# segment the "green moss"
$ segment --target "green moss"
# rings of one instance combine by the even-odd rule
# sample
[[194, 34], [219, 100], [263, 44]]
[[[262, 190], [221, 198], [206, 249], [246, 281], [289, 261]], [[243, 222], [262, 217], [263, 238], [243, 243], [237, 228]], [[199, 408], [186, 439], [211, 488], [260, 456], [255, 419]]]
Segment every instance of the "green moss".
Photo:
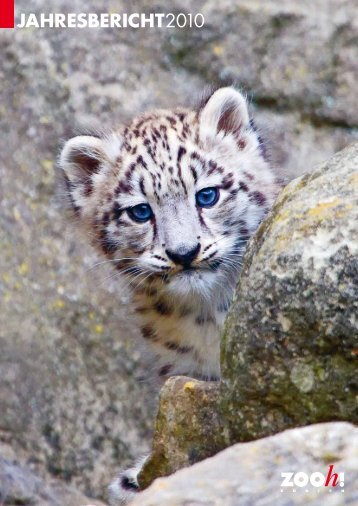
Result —
[[151, 457], [144, 467], [139, 477], [139, 481], [142, 488], [147, 487], [155, 478], [170, 474], [178, 469], [213, 455], [226, 446], [222, 431], [223, 425], [218, 414], [218, 400], [219, 388], [217, 383], [203, 382], [182, 377], [175, 377], [168, 380], [162, 391], [156, 423]]

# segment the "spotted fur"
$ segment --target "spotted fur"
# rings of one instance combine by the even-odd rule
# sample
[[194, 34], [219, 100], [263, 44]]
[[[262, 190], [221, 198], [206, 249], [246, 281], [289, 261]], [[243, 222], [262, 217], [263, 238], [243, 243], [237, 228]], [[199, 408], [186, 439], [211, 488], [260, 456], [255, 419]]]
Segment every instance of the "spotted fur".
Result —
[[[94, 237], [93, 244], [112, 262], [115, 269], [128, 275], [143, 336], [159, 354], [158, 373], [168, 370], [172, 374], [186, 374], [203, 377], [219, 377], [219, 349], [218, 336], [236, 282], [245, 245], [271, 205], [277, 189], [273, 172], [265, 158], [259, 136], [249, 118], [245, 100], [239, 92], [231, 88], [217, 90], [199, 110], [180, 109], [156, 111], [141, 115], [125, 128], [120, 128], [106, 138], [77, 137], [67, 142], [61, 156], [61, 165], [65, 174], [70, 201], [75, 212]], [[167, 251], [189, 250], [196, 245], [201, 248], [190, 270], [177, 265], [168, 257]], [[195, 200], [196, 191], [207, 187], [218, 187], [220, 194], [218, 203], [210, 209], [197, 208]], [[150, 203], [154, 217], [147, 223], [135, 223], [125, 210], [140, 203]]]
[[[76, 137], [68, 141], [61, 154], [61, 166], [65, 175], [70, 202], [81, 223], [90, 231], [93, 243], [112, 264], [117, 271], [126, 275], [133, 290], [133, 302], [143, 337], [158, 354], [157, 372], [161, 379], [177, 373], [204, 378], [220, 377], [219, 356], [219, 336], [240, 270], [242, 257], [248, 240], [273, 203], [278, 187], [273, 171], [266, 159], [261, 140], [249, 116], [246, 102], [242, 94], [232, 88], [222, 88], [213, 93], [198, 109], [157, 110], [135, 118], [129, 126], [120, 128], [107, 137]], [[195, 194], [205, 188], [218, 188], [219, 200], [210, 208], [198, 207]], [[150, 205], [153, 213], [152, 218], [144, 223], [134, 222], [127, 210], [144, 203]], [[179, 251], [181, 255], [196, 250], [190, 267], [181, 265], [172, 260]]]

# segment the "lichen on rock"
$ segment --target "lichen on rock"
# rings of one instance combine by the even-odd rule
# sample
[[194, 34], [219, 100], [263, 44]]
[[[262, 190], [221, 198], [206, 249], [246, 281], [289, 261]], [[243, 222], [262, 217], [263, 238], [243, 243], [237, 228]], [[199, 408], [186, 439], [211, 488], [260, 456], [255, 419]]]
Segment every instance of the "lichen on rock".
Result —
[[143, 489], [147, 486], [158, 476], [165, 476], [183, 467], [190, 465], [216, 453], [225, 446], [223, 427], [217, 407], [218, 402], [219, 386], [218, 382], [207, 382], [179, 376], [170, 378], [165, 384], [161, 392], [159, 409], [156, 422], [153, 450], [150, 458], [147, 462], [139, 477], [139, 481]]
[[231, 310], [228, 316], [222, 344], [222, 361], [221, 410], [229, 425], [231, 441], [245, 441], [275, 433], [289, 427], [330, 420], [358, 421], [357, 400], [357, 363], [356, 354], [358, 343], [358, 263], [357, 259], [358, 243], [358, 143], [339, 153], [312, 173], [295, 180], [284, 189], [269, 216], [262, 224], [249, 246]]

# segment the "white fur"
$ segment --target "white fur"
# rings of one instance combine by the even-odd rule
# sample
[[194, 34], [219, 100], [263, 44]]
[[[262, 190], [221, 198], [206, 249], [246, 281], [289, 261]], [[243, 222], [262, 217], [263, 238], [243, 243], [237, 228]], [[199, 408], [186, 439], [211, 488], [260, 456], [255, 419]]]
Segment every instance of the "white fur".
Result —
[[123, 479], [129, 480], [139, 488], [138, 479], [138, 475], [141, 469], [149, 456], [145, 456], [140, 458], [133, 467], [129, 468], [122, 472], [113, 480], [108, 489], [109, 501], [110, 506], [124, 506], [131, 502], [134, 498], [136, 496], [136, 492], [132, 490], [126, 490], [121, 484]]
[[[199, 114], [194, 111], [158, 111], [152, 116], [135, 119], [124, 138], [121, 131], [101, 140], [93, 137], [78, 137], [69, 141], [64, 147], [60, 163], [70, 181], [75, 183], [70, 190], [72, 199], [80, 209], [80, 218], [92, 236], [94, 245], [102, 249], [103, 234], [111, 240], [112, 249], [104, 252], [114, 264], [130, 258], [130, 267], [139, 270], [130, 274], [123, 268], [123, 274], [133, 290], [133, 302], [138, 311], [138, 323], [159, 359], [153, 365], [161, 377], [174, 374], [184, 374], [209, 378], [220, 376], [220, 334], [239, 274], [246, 241], [256, 229], [275, 198], [277, 190], [274, 173], [262, 154], [258, 137], [250, 123], [246, 101], [242, 94], [232, 88], [222, 88], [214, 93]], [[136, 481], [138, 465], [118, 477], [109, 488], [113, 505], [124, 504], [134, 496], [133, 490], [124, 490], [120, 483], [123, 476]], [[191, 264], [196, 270], [185, 270], [173, 263], [166, 251], [192, 250], [199, 241], [200, 247], [199, 254]], [[212, 208], [199, 209], [195, 199], [198, 191], [211, 187], [220, 187], [219, 200]], [[126, 209], [139, 204], [150, 204], [155, 219], [142, 223], [135, 223]], [[99, 169], [88, 175], [88, 167], [81, 167], [74, 163], [72, 155], [79, 151], [99, 159]], [[89, 176], [94, 190], [85, 192], [85, 183]], [[156, 307], [164, 302], [169, 308], [168, 312]], [[116, 190], [128, 173], [129, 180], [124, 180], [124, 189]], [[116, 205], [121, 211], [120, 217], [113, 216]], [[165, 272], [166, 280], [152, 275]], [[189, 125], [189, 132], [183, 137], [182, 132]], [[155, 156], [148, 150], [148, 146], [155, 149]], [[228, 185], [224, 182], [227, 176], [232, 182]], [[160, 141], [156, 140], [157, 132], [161, 132]], [[145, 327], [151, 329], [148, 336], [144, 331]], [[139, 130], [144, 123], [149, 129]], [[169, 365], [168, 374], [162, 370]]]
[[233, 121], [236, 126], [243, 129], [247, 128], [249, 124], [249, 116], [246, 102], [242, 94], [233, 88], [229, 87], [225, 87], [216, 91], [209, 100], [201, 114], [200, 121], [200, 129], [201, 137], [208, 143], [212, 142], [219, 134], [218, 129], [219, 122], [221, 118], [226, 111], [230, 110]]

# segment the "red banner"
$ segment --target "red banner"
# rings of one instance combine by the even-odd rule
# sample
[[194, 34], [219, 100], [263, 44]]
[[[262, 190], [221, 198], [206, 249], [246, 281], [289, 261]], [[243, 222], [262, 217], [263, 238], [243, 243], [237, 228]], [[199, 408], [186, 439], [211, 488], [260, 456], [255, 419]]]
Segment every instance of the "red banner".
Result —
[[14, 0], [0, 0], [0, 28], [14, 28]]

